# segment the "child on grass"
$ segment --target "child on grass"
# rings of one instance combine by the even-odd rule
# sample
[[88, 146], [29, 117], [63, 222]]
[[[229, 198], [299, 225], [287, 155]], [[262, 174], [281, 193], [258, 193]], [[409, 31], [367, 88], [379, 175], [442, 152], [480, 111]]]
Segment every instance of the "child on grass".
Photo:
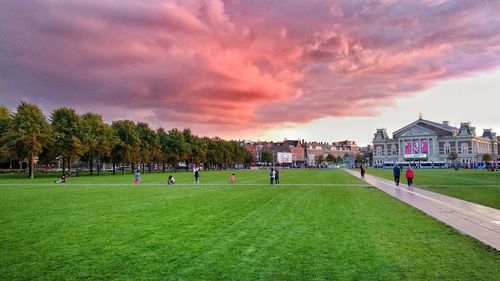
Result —
[[54, 182], [59, 184], [62, 183], [66, 183], [66, 176], [64, 175], [62, 175], [59, 180], [58, 180]]
[[174, 184], [175, 182], [175, 178], [171, 175], [169, 175], [167, 180], [167, 184], [170, 185]]
[[141, 177], [139, 169], [138, 171], [137, 169], [134, 175], [134, 186], [138, 186], [141, 182]]

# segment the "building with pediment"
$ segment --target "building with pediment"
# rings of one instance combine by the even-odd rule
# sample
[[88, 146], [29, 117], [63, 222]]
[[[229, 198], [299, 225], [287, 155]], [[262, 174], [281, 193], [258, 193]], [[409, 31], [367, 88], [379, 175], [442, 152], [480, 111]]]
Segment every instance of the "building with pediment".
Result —
[[421, 116], [418, 120], [394, 132], [391, 138], [385, 129], [378, 129], [374, 136], [373, 143], [373, 160], [375, 166], [381, 166], [396, 162], [408, 162], [423, 166], [431, 166], [435, 163], [449, 163], [449, 154], [453, 152], [457, 153], [457, 161], [463, 165], [471, 165], [474, 163], [481, 162], [484, 154], [490, 154], [495, 161], [499, 160], [499, 139], [491, 129], [485, 129], [481, 136], [476, 135], [476, 128], [472, 127], [470, 123], [461, 123], [459, 128], [449, 125], [448, 121], [439, 123], [423, 119]]

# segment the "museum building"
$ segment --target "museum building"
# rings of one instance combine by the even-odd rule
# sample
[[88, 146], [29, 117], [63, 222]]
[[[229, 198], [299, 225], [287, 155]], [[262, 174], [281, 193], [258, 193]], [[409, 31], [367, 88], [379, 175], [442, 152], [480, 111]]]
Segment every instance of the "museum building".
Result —
[[472, 127], [470, 123], [461, 123], [460, 128], [450, 126], [448, 120], [441, 123], [426, 120], [421, 117], [418, 120], [394, 132], [391, 139], [385, 129], [378, 129], [374, 136], [373, 143], [373, 161], [374, 165], [379, 167], [392, 165], [396, 162], [401, 163], [412, 163], [418, 166], [433, 167], [434, 165], [439, 166], [444, 166], [449, 163], [450, 153], [455, 152], [457, 156], [456, 162], [465, 165], [470, 165], [481, 162], [484, 154], [490, 154], [493, 160], [497, 161], [499, 157], [499, 139], [491, 129], [484, 129], [482, 136], [477, 136], [475, 127]]

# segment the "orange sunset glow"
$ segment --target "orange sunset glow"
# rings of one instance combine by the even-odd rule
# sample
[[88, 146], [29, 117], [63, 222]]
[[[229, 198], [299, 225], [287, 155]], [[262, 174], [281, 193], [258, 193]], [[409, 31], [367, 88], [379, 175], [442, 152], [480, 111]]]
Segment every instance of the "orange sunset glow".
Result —
[[[241, 139], [305, 138], [319, 140], [354, 139], [368, 144], [376, 127], [395, 127], [414, 121], [420, 112], [434, 120], [468, 121], [500, 131], [500, 119], [495, 111], [500, 103], [500, 1], [458, 1], [436, 0], [405, 1], [391, 0], [365, 1], [258, 1], [224, 0], [146, 1], [112, 0], [66, 1], [33, 0], [29, 1], [4, 1], [0, 10], [0, 103], [13, 108], [22, 100], [39, 104], [47, 112], [61, 106], [74, 107], [78, 112], [93, 111], [103, 115], [106, 120], [127, 119], [147, 122], [154, 127], [190, 127], [196, 134]], [[444, 99], [465, 112], [454, 112], [453, 107], [440, 104]]]

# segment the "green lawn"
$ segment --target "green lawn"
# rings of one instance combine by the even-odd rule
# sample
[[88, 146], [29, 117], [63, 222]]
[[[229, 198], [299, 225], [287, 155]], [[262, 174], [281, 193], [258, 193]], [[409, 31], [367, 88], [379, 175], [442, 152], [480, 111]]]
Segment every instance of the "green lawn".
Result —
[[[314, 185], [321, 184], [356, 184], [367, 185], [364, 183], [356, 180], [352, 177], [342, 172], [337, 171], [333, 172], [336, 176], [331, 176], [333, 171], [323, 170], [285, 170], [280, 172], [281, 183], [294, 184], [310, 184]], [[226, 171], [200, 171], [200, 184], [230, 184], [229, 178], [232, 173], [236, 173], [236, 184], [269, 184], [268, 170], [251, 171], [249, 170], [230, 170]], [[133, 184], [134, 176], [130, 171], [123, 175], [119, 174], [115, 175], [108, 174], [104, 176], [69, 177], [67, 182], [69, 185], [74, 184]], [[159, 173], [145, 173], [141, 174], [142, 183], [149, 184], [165, 184], [169, 174], [173, 175], [179, 184], [193, 184], [193, 176], [192, 172], [179, 171], [175, 172]], [[60, 175], [55, 175], [37, 174], [35, 180], [32, 181], [21, 175], [16, 175], [0, 174], [0, 184], [6, 184], [10, 183], [26, 185], [35, 184], [52, 184]]]
[[[462, 169], [457, 171], [450, 169], [440, 170], [420, 169], [414, 169], [415, 175], [414, 184], [419, 187], [432, 191], [461, 199], [500, 209], [500, 172], [492, 172], [484, 170], [468, 170]], [[392, 169], [371, 169], [367, 172], [369, 174], [393, 180]], [[404, 172], [400, 180], [405, 184]]]
[[[231, 172], [202, 172], [201, 183], [215, 183], [220, 185], [157, 186], [151, 184], [164, 182], [167, 174], [144, 174], [141, 188], [132, 188], [132, 175], [118, 176], [70, 178], [68, 185], [44, 185], [54, 180], [49, 178], [30, 180], [1, 178], [0, 185], [0, 280], [73, 280], [77, 279], [160, 280], [492, 280], [500, 276], [500, 253], [471, 238], [462, 235], [441, 223], [340, 171], [312, 170], [308, 171], [282, 171], [281, 176], [282, 186], [268, 187], [267, 171], [236, 171], [237, 182], [244, 185], [227, 186]], [[175, 174], [178, 182], [192, 183], [192, 174], [183, 172]], [[3, 184], [10, 181], [23, 185], [8, 186]], [[92, 185], [70, 185], [88, 183]]]

